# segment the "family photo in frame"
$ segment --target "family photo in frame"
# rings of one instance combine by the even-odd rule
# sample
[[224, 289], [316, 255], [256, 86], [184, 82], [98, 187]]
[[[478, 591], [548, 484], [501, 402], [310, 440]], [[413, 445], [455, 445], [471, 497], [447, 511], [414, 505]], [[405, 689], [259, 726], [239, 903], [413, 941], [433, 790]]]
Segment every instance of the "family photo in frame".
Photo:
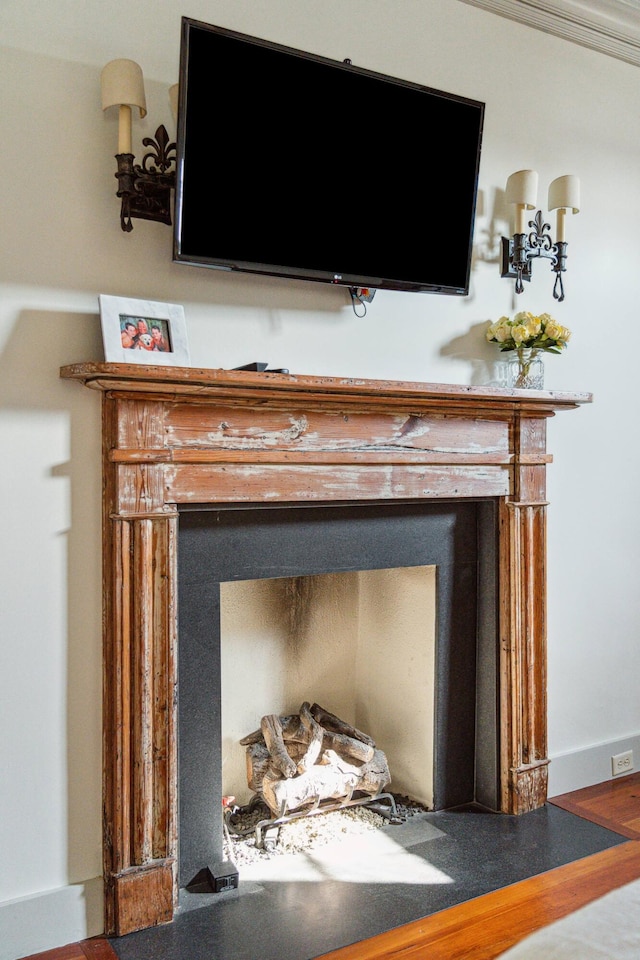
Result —
[[100, 315], [106, 362], [126, 362], [140, 364], [156, 364], [176, 366], [189, 366], [189, 357], [184, 310], [181, 305], [103, 295], [99, 295]]

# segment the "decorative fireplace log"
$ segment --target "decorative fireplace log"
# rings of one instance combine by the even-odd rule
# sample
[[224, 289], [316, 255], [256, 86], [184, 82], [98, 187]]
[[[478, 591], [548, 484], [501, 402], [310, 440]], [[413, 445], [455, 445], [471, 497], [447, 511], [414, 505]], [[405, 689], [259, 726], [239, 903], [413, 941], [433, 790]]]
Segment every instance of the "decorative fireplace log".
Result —
[[270, 756], [272, 766], [280, 777], [291, 778], [295, 776], [297, 771], [297, 765], [287, 752], [282, 733], [282, 726], [278, 717], [274, 715], [268, 715], [262, 718], [261, 728], [267, 750]]
[[[316, 721], [322, 732], [325, 749], [330, 747], [340, 753], [361, 761], [366, 762], [372, 759], [375, 744], [373, 739], [315, 703], [310, 708], [306, 701], [302, 706], [299, 714], [278, 717], [280, 736], [291, 745], [295, 742], [305, 744], [309, 742], [305, 717], [309, 715], [311, 721]], [[239, 740], [241, 745], [260, 744], [266, 740], [262, 727]], [[262, 723], [269, 719], [264, 717]]]
[[[356, 790], [376, 797], [391, 780], [386, 757], [370, 737], [319, 706], [303, 702], [298, 715], [279, 716], [267, 715], [261, 719], [261, 729], [241, 739], [240, 743], [246, 747], [247, 779], [250, 789], [262, 797], [276, 817], [286, 812], [329, 799], [350, 798]], [[327, 728], [316, 719], [321, 717]], [[352, 760], [361, 761], [357, 766]]]
[[306, 805], [315, 805], [327, 799], [350, 799], [354, 792], [358, 791], [368, 794], [373, 798], [379, 794], [390, 780], [389, 768], [384, 753], [379, 750], [374, 751], [374, 757], [370, 762], [359, 767], [349, 764], [334, 751], [328, 750], [323, 752], [321, 761], [306, 772], [292, 779], [272, 779], [268, 772], [262, 782], [262, 796], [275, 816], [283, 816], [287, 811], [295, 810]]
[[311, 768], [317, 761], [323, 746], [324, 731], [314, 718], [311, 713], [310, 705], [306, 702], [302, 704], [300, 711], [300, 718], [308, 739], [308, 747], [304, 755], [297, 763], [297, 773], [301, 775]]
[[[351, 741], [354, 745], [364, 744], [374, 747], [375, 745], [374, 741], [371, 737], [345, 722], [316, 703], [311, 706], [311, 713], [315, 720], [325, 728], [325, 736], [333, 735], [337, 742], [346, 744]], [[370, 755], [362, 758], [365, 759], [370, 759]], [[354, 753], [353, 756], [359, 756], [359, 753]]]

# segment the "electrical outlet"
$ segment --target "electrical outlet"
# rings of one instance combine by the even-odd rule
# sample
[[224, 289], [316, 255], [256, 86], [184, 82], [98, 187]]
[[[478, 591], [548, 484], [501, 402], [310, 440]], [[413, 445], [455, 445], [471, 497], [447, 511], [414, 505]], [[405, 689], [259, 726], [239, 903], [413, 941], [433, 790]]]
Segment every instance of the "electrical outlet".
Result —
[[614, 776], [632, 772], [634, 768], [633, 755], [633, 751], [631, 750], [612, 756], [612, 775]]

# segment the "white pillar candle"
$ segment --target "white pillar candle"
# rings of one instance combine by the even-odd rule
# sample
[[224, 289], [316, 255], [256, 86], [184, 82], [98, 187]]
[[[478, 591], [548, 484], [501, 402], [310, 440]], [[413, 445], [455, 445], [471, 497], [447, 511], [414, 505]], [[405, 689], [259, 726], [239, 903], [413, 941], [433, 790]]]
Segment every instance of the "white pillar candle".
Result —
[[122, 103], [119, 108], [118, 141], [118, 154], [132, 153], [132, 110], [130, 106]]
[[556, 215], [557, 218], [556, 223], [556, 242], [564, 242], [566, 238], [566, 232], [565, 227], [567, 208], [558, 208]]

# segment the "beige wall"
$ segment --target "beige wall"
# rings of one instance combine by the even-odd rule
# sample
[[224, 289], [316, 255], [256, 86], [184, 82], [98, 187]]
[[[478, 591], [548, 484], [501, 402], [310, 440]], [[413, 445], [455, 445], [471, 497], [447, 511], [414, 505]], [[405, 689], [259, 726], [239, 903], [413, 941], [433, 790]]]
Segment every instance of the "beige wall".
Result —
[[[552, 785], [574, 757], [571, 786], [607, 779], [613, 746], [640, 737], [639, 575], [640, 509], [636, 492], [638, 471], [635, 323], [640, 236], [639, 75], [636, 68], [453, 0], [262, 0], [193, 0], [192, 4], [85, 0], [6, 0], [0, 7], [2, 103], [0, 126], [2, 157], [0, 291], [0, 469], [1, 656], [0, 905], [9, 923], [0, 954], [7, 960], [99, 931], [82, 898], [101, 871], [100, 652], [100, 412], [98, 395], [58, 378], [60, 364], [103, 357], [96, 297], [104, 293], [184, 304], [193, 364], [226, 368], [257, 359], [301, 373], [466, 383], [491, 379], [495, 354], [482, 340], [487, 322], [519, 308], [552, 312], [575, 332], [568, 353], [547, 363], [549, 387], [594, 391], [595, 403], [549, 423], [549, 446], [556, 459], [549, 471], [549, 712]], [[104, 63], [119, 56], [139, 60], [147, 77], [148, 117], [133, 131], [136, 145], [162, 121], [173, 131], [166, 91], [177, 80], [180, 18], [183, 14], [487, 102], [471, 294], [467, 299], [379, 292], [364, 319], [355, 318], [345, 290], [322, 285], [221, 274], [171, 263], [171, 229], [140, 221], [128, 237], [120, 231], [113, 179], [117, 118], [100, 113], [99, 74]], [[558, 175], [574, 171], [582, 179], [583, 211], [570, 222], [567, 299], [557, 306], [551, 299], [552, 278], [544, 264], [536, 264], [533, 281], [516, 304], [511, 283], [499, 278], [492, 239], [508, 229], [500, 195], [509, 172], [525, 167], [538, 169], [542, 187]], [[384, 117], [355, 128], [328, 115], [317, 121], [320, 136], [335, 138], [346, 151], [388, 148]], [[346, 198], [335, 230], [366, 231], [375, 216], [375, 197]], [[412, 230], [438, 230], [431, 221]], [[265, 145], [256, 143], [255, 164]]]

